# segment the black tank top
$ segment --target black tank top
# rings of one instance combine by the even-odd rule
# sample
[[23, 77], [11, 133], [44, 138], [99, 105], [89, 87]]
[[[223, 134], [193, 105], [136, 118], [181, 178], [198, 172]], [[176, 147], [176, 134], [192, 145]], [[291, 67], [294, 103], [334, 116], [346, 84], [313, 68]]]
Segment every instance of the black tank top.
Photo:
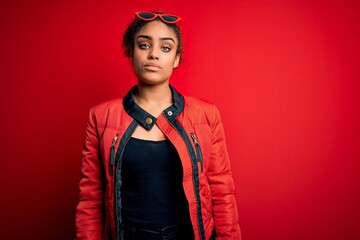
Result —
[[188, 204], [184, 192], [182, 184], [183, 174], [181, 162], [178, 154], [175, 148], [169, 140], [155, 141], [130, 138], [125, 148], [122, 161], [122, 185], [121, 190], [122, 212], [124, 222], [136, 226], [145, 226], [155, 228], [160, 228], [176, 224], [189, 223], [190, 219], [189, 215]]

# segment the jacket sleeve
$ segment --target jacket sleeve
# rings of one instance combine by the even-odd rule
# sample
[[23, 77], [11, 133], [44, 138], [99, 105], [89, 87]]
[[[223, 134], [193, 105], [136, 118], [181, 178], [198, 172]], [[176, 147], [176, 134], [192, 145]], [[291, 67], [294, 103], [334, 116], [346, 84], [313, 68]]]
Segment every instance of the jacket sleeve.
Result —
[[103, 224], [104, 226], [103, 215], [104, 179], [99, 147], [99, 135], [97, 131], [96, 120], [93, 110], [90, 110], [86, 128], [84, 145], [83, 145], [81, 166], [79, 188], [79, 202], [76, 211], [76, 236], [78, 240], [98, 240], [102, 239]]
[[212, 126], [211, 148], [210, 159], [207, 175], [207, 177], [210, 187], [212, 197], [213, 213], [215, 223], [216, 237], [217, 240], [237, 240], [241, 239], [240, 228], [238, 222], [238, 213], [234, 193], [235, 189], [230, 166], [230, 162], [226, 146], [224, 131], [218, 108], [214, 107], [215, 115], [215, 120]]

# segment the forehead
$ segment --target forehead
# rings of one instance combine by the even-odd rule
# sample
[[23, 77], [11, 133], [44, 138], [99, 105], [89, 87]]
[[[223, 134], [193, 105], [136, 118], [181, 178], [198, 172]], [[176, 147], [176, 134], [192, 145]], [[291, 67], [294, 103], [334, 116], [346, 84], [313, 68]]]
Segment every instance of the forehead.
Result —
[[166, 38], [170, 37], [173, 38], [176, 43], [178, 39], [177, 39], [176, 35], [172, 29], [164, 23], [160, 21], [155, 21], [157, 20], [149, 22], [145, 25], [135, 34], [135, 38], [140, 35], [146, 35], [152, 37], [153, 39]]

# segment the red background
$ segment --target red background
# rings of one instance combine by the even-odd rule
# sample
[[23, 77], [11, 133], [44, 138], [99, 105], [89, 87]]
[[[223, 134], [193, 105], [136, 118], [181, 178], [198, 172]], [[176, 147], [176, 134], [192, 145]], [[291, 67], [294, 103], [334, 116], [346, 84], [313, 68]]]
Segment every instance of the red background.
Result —
[[88, 110], [93, 105], [122, 95], [136, 82], [129, 63], [121, 51], [121, 36], [136, 10], [160, 9], [183, 17], [182, 26], [185, 45], [185, 62], [174, 73], [172, 83], [180, 92], [213, 101], [219, 107], [223, 118], [236, 188], [236, 195], [243, 238], [247, 240], [346, 239], [360, 239], [360, 172], [359, 107], [360, 1], [239, 1], [235, 0], [211, 1], [164, 1], [36, 1], [1, 1], [0, 12], [1, 30], [0, 41], [1, 170], [0, 239], [72, 239], [74, 235], [74, 216], [77, 199], [77, 187], [83, 137]]

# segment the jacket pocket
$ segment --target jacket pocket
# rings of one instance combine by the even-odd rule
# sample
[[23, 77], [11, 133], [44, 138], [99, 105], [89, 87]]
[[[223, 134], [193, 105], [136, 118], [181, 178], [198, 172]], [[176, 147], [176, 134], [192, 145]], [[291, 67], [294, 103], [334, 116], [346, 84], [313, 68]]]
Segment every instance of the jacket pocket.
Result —
[[201, 172], [203, 172], [203, 158], [201, 148], [197, 138], [195, 134], [196, 133], [190, 133], [190, 135], [193, 140], [196, 150], [197, 160], [200, 164], [201, 168]]

